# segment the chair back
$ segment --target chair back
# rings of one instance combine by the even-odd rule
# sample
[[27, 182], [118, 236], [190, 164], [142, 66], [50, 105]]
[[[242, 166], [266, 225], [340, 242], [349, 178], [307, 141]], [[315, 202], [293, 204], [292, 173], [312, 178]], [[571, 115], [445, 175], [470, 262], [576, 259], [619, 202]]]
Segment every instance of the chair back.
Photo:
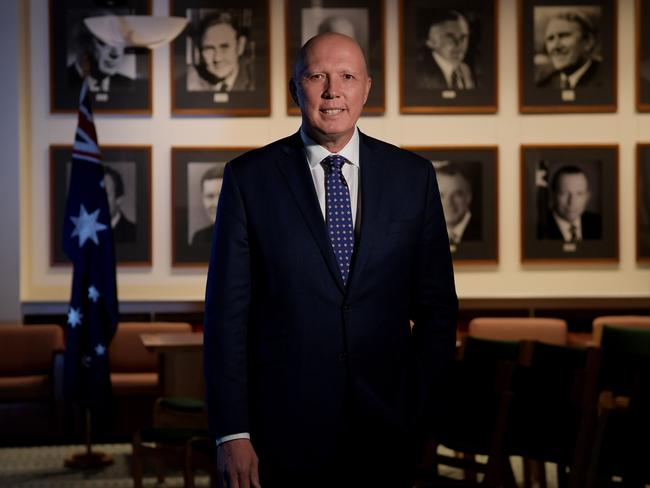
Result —
[[478, 317], [469, 322], [469, 335], [480, 338], [511, 341], [531, 340], [560, 345], [567, 345], [568, 328], [565, 320], [553, 318], [523, 317]]
[[535, 342], [531, 344], [529, 360], [517, 366], [514, 375], [511, 420], [507, 443], [509, 455], [519, 455], [527, 459], [555, 463], [562, 468], [570, 466], [570, 486], [576, 487], [583, 486], [587, 467], [588, 452], [595, 427], [598, 372], [600, 363], [600, 349], [592, 347], [586, 349]]
[[64, 341], [62, 328], [57, 325], [2, 325], [0, 329], [0, 376], [13, 376], [47, 374], [51, 373], [53, 353], [64, 349]]
[[145, 333], [184, 332], [192, 332], [191, 324], [185, 323], [161, 322], [123, 322], [118, 325], [117, 331], [109, 347], [109, 353], [111, 372], [116, 373], [151, 372], [157, 372], [157, 362], [156, 353], [146, 350], [140, 336]]
[[650, 316], [626, 315], [621, 316], [601, 316], [594, 319], [592, 323], [593, 336], [594, 344], [598, 345], [601, 344], [603, 331], [604, 326], [629, 328], [650, 329]]

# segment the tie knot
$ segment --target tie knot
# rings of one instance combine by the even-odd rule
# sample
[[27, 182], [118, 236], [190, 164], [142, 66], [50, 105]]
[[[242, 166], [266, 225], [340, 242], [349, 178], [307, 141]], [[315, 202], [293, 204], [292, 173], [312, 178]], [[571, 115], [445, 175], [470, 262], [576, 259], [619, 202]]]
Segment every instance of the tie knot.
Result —
[[324, 159], [321, 163], [323, 165], [327, 172], [335, 171], [336, 172], [340, 172], [341, 168], [345, 164], [346, 160], [343, 156], [337, 155], [330, 155]]

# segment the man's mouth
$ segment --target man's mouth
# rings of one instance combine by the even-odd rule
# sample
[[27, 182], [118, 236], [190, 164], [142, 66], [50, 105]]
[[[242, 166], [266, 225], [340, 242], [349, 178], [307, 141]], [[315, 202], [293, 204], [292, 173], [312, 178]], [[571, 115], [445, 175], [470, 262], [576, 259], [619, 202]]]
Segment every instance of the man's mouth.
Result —
[[334, 108], [326, 109], [322, 108], [324, 109], [320, 109], [320, 112], [326, 115], [336, 115], [344, 111], [344, 109], [340, 108]]

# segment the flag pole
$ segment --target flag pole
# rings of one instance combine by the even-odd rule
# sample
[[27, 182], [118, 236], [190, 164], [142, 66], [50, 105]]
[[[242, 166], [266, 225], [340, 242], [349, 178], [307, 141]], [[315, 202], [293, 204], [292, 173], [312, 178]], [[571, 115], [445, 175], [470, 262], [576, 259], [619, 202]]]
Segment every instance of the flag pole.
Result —
[[72, 455], [65, 460], [65, 466], [74, 469], [99, 469], [110, 465], [114, 463], [112, 456], [100, 451], [93, 451], [91, 440], [92, 435], [91, 418], [91, 414], [89, 409], [85, 407], [85, 432], [86, 448], [84, 452], [80, 452]]

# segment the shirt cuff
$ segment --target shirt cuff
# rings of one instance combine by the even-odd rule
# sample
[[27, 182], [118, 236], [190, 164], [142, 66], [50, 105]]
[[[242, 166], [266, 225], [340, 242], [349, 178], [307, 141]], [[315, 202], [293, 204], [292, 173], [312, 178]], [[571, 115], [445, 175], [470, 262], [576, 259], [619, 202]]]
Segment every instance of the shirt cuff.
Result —
[[234, 434], [221, 437], [216, 439], [216, 445], [217, 447], [224, 443], [232, 440], [241, 439], [250, 439], [250, 434], [248, 433], [236, 433], [238, 434]]

